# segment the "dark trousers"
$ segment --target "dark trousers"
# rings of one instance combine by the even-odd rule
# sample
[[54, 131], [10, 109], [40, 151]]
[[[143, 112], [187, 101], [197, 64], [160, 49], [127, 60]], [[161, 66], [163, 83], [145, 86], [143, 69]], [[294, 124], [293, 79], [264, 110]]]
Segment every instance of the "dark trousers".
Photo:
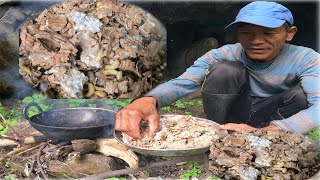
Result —
[[308, 107], [308, 104], [306, 96], [300, 85], [299, 85], [268, 98], [250, 97], [250, 89], [247, 70], [240, 62], [230, 62], [226, 61], [224, 62], [220, 62], [215, 64], [207, 75], [202, 87], [202, 93], [204, 110], [208, 118], [221, 124], [230, 123], [244, 123], [259, 128], [268, 126], [272, 120], [280, 120], [291, 116]]

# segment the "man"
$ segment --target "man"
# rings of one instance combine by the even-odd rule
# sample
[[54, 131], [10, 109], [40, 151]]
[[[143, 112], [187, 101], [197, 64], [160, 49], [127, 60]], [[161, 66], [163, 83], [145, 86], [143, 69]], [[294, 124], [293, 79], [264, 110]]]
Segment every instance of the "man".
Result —
[[254, 130], [258, 129], [275, 130], [280, 129], [304, 133], [320, 126], [320, 88], [318, 84], [320, 77], [320, 55], [313, 50], [305, 47], [291, 45], [286, 43], [292, 40], [298, 28], [293, 25], [293, 18], [291, 13], [286, 7], [274, 2], [257, 1], [247, 5], [240, 10], [234, 22], [225, 28], [236, 28], [237, 36], [240, 43], [224, 46], [220, 48], [211, 50], [201, 57], [180, 76], [158, 86], [141, 98], [135, 100], [128, 106], [117, 113], [115, 129], [126, 133], [134, 138], [142, 138], [139, 129], [140, 121], [145, 120], [149, 122], [149, 135], [153, 135], [159, 129], [159, 115], [156, 109], [170, 104], [190, 93], [194, 92], [197, 88], [201, 88], [204, 110], [208, 118], [221, 124], [221, 129], [236, 130]]

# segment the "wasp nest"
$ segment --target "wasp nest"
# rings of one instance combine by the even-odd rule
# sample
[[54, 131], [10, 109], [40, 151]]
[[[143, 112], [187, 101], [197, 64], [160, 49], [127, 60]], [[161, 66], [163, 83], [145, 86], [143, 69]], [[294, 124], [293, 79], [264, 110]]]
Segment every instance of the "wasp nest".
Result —
[[142, 130], [143, 140], [138, 140], [133, 138], [123, 133], [123, 142], [137, 147], [159, 149], [175, 149], [198, 148], [209, 147], [210, 143], [217, 140], [219, 138], [218, 127], [212, 122], [208, 121], [204, 121], [199, 118], [194, 117], [190, 116], [169, 116], [167, 117], [165, 116], [160, 118], [160, 130], [156, 133], [154, 137], [149, 137], [147, 133], [149, 131], [142, 124]]
[[319, 169], [320, 154], [316, 150], [313, 144], [304, 137], [291, 132], [283, 131], [256, 131], [254, 132], [237, 132], [228, 135], [217, 142], [212, 144], [210, 148], [210, 169], [217, 175], [225, 179], [259, 179], [263, 180], [280, 179], [286, 180], [293, 179], [306, 179], [316, 173]]
[[19, 72], [28, 83], [52, 98], [135, 98], [148, 91], [157, 83], [162, 80], [162, 72], [166, 65], [166, 53], [165, 32], [158, 21], [149, 14], [141, 9], [132, 5], [110, 0], [79, 0], [58, 4], [45, 10], [36, 18], [25, 23], [20, 32], [19, 67]]

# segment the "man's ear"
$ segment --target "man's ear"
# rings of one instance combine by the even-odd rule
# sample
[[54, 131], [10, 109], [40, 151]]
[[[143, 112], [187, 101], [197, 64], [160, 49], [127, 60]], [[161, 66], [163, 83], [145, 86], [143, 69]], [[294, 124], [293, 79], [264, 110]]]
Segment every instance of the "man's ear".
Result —
[[291, 26], [293, 27], [289, 27], [289, 29], [287, 31], [286, 41], [291, 41], [296, 33], [297, 31], [297, 27], [295, 26]]

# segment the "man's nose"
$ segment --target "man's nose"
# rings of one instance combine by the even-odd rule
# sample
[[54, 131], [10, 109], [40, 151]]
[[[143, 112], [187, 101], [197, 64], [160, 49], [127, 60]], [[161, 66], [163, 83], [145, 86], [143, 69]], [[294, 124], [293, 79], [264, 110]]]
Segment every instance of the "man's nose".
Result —
[[264, 38], [262, 34], [258, 33], [254, 33], [249, 36], [249, 41], [254, 44], [264, 43], [262, 42], [264, 42]]

